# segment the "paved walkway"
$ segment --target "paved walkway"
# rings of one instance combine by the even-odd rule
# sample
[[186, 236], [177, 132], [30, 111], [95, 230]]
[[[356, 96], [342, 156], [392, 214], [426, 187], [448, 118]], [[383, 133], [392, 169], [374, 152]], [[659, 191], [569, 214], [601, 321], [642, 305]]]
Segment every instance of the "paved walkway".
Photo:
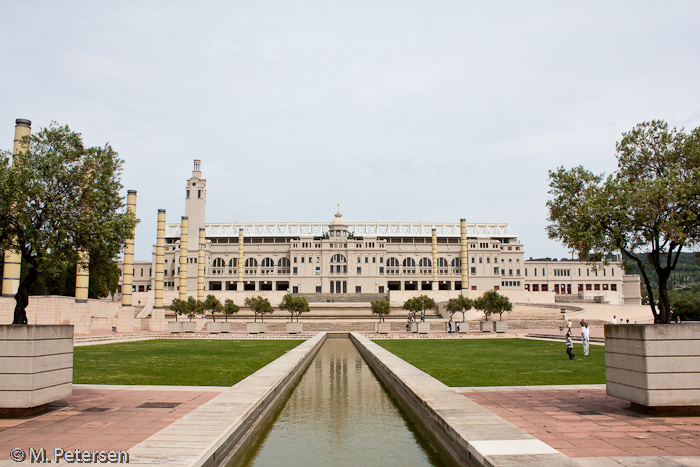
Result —
[[45, 448], [52, 457], [55, 448], [66, 450], [127, 450], [164, 428], [222, 392], [226, 388], [161, 386], [113, 386], [73, 385], [73, 395], [50, 405], [50, 410], [42, 414], [18, 419], [0, 419], [0, 466], [18, 465], [10, 457], [10, 450], [20, 448], [27, 454], [29, 449]]
[[667, 465], [700, 466], [700, 416], [657, 416], [647, 415], [631, 410], [629, 403], [606, 395], [604, 385], [587, 386], [500, 388], [454, 388], [458, 392], [570, 457], [577, 458], [582, 465], [603, 467], [609, 465], [646, 466]]

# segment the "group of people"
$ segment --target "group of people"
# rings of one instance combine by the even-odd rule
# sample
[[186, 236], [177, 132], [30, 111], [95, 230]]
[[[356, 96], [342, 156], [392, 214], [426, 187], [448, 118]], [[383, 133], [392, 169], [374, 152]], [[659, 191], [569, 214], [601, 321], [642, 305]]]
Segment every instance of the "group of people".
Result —
[[[589, 356], [590, 333], [589, 324], [582, 319], [580, 323], [581, 329], [581, 337], [584, 356]], [[570, 319], [567, 323], [566, 346], [567, 350], [566, 351], [568, 356], [571, 361], [576, 357], [573, 353], [573, 343], [571, 337], [571, 322]]]
[[[415, 322], [415, 318], [413, 314], [409, 314], [407, 321], [406, 328], [407, 332], [410, 332], [410, 327], [411, 323]], [[425, 322], [425, 312], [423, 311], [420, 316], [420, 320], [421, 322]]]

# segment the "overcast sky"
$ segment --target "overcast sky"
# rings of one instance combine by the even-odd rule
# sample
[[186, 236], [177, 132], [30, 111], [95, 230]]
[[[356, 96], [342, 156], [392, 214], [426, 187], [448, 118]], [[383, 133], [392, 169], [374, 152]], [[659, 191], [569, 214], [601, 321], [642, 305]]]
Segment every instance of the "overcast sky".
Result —
[[582, 164], [597, 173], [615, 170], [615, 142], [637, 123], [657, 118], [687, 129], [700, 126], [700, 1], [521, 2], [411, 1], [145, 1], [132, 2], [5, 1], [0, 9], [0, 148], [12, 149], [15, 118], [31, 119], [34, 131], [55, 121], [83, 134], [86, 145], [111, 144], [124, 160], [123, 186], [138, 191], [136, 260], [150, 260], [155, 241], [157, 209], [166, 208], [168, 223], [178, 222], [184, 211], [185, 180], [191, 175], [193, 159], [201, 159], [208, 190], [207, 222], [331, 221], [339, 202], [346, 221], [480, 222], [509, 224], [525, 246], [525, 257], [569, 256], [560, 244], [546, 238], [548, 170]]

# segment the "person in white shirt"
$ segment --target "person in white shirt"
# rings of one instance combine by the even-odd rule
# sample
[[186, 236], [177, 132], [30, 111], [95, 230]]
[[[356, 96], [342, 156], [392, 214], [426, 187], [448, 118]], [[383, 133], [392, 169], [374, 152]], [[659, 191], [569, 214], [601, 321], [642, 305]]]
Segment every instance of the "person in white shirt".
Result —
[[617, 324], [616, 316], [614, 315], [612, 319], [612, 324]]
[[582, 329], [582, 341], [584, 356], [589, 356], [590, 329], [588, 327], [588, 323], [585, 323], [584, 327]]

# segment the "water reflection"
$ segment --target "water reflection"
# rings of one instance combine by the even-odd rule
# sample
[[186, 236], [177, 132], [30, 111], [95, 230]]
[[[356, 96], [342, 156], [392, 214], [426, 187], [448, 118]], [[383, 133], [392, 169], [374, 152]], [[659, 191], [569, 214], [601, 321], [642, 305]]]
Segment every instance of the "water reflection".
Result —
[[425, 443], [419, 444], [416, 435], [349, 339], [328, 339], [322, 347], [263, 440], [250, 451], [241, 465], [257, 467], [278, 466], [302, 467], [323, 466], [440, 466], [445, 464], [441, 456]]

